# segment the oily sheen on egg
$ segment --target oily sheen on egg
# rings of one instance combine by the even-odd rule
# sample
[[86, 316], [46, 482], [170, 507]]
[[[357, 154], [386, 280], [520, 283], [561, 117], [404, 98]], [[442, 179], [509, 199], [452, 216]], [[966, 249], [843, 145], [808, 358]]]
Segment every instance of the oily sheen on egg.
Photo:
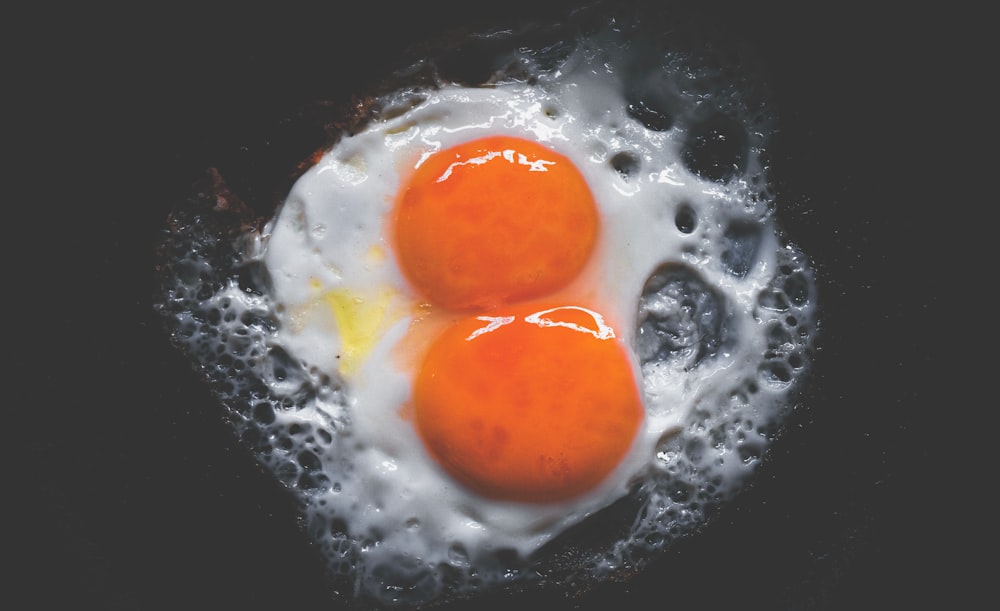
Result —
[[[539, 304], [526, 307], [518, 302], [556, 292], [575, 278], [589, 259], [599, 227], [598, 212], [586, 181], [569, 159], [528, 139], [487, 135], [423, 157], [401, 189], [393, 211], [394, 249], [399, 265], [415, 290], [429, 301], [429, 307], [449, 311], [468, 311], [470, 315], [447, 328], [434, 339], [414, 379], [413, 400], [416, 426], [431, 456], [459, 483], [489, 498], [533, 502], [563, 501], [591, 490], [618, 465], [630, 446], [644, 414], [628, 354], [598, 313], [579, 307], [587, 295], [563, 294], [562, 301], [573, 305], [543, 309]], [[589, 318], [581, 324], [577, 322], [581, 311]]]

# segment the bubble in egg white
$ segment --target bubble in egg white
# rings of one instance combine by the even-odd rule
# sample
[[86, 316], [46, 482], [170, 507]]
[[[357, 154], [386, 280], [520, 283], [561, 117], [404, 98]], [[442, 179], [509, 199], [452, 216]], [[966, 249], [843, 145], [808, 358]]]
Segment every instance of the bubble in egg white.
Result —
[[[306, 531], [326, 557], [332, 581], [345, 598], [375, 607], [426, 603], [490, 589], [592, 583], [640, 568], [709, 517], [712, 508], [735, 494], [760, 462], [808, 367], [815, 330], [816, 285], [805, 254], [784, 239], [773, 220], [774, 198], [767, 185], [767, 144], [774, 120], [755, 75], [720, 66], [700, 52], [642, 38], [638, 23], [604, 21], [603, 26], [582, 34], [570, 27], [536, 28], [483, 38], [508, 50], [495, 54], [488, 87], [475, 86], [449, 73], [448, 54], [439, 54], [405, 72], [415, 80], [375, 100], [371, 120], [356, 134], [345, 136], [300, 179], [274, 219], [260, 226], [229, 192], [209, 188], [174, 211], [160, 254], [158, 304], [175, 343], [190, 356], [222, 402], [239, 436], [301, 503]], [[587, 178], [601, 212], [603, 232], [595, 283], [608, 298], [606, 314], [633, 350], [648, 415], [630, 457], [604, 485], [574, 502], [527, 506], [479, 499], [440, 474], [397, 409], [407, 398], [410, 380], [406, 371], [378, 368], [407, 328], [408, 292], [380, 229], [406, 165], [424, 152], [495, 132], [540, 140], [570, 158]], [[385, 305], [386, 321], [349, 376], [338, 356], [337, 328], [322, 300], [336, 286]]]

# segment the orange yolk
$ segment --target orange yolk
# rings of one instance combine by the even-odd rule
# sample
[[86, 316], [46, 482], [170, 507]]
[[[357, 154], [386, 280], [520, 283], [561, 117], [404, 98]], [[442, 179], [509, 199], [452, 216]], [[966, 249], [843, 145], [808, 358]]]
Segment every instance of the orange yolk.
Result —
[[395, 207], [395, 250], [404, 275], [430, 302], [454, 310], [482, 309], [544, 295], [567, 284], [580, 272], [592, 252], [598, 229], [598, 214], [594, 199], [583, 176], [567, 158], [535, 142], [507, 136], [494, 136], [475, 140], [432, 154], [419, 165], [401, 190]]
[[578, 306], [543, 307], [536, 304], [502, 308], [484, 316], [469, 316], [444, 331], [430, 347], [414, 385], [413, 413], [419, 433], [430, 453], [452, 477], [478, 493], [496, 499], [529, 502], [552, 502], [571, 498], [592, 489], [614, 470], [630, 448], [645, 413], [627, 355], [599, 314]]

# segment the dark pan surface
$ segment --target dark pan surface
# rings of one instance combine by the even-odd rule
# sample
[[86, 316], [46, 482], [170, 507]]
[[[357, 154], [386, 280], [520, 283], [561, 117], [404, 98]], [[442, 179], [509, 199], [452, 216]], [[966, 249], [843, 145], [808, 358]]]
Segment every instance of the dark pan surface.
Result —
[[[102, 609], [172, 609], [192, 606], [247, 610], [329, 608], [318, 560], [297, 528], [291, 501], [233, 440], [218, 408], [194, 378], [185, 359], [170, 348], [152, 312], [153, 245], [171, 204], [211, 164], [244, 177], [236, 187], [262, 199], [285, 178], [274, 164], [318, 136], [308, 129], [308, 103], [322, 98], [342, 104], [377, 81], [410, 44], [483, 19], [477, 7], [444, 1], [397, 9], [370, 7], [295, 13], [288, 9], [139, 13], [103, 17], [91, 13], [41, 29], [38, 39], [67, 49], [45, 77], [24, 70], [22, 126], [32, 128], [26, 190], [8, 205], [32, 212], [33, 246], [10, 262], [16, 273], [6, 291], [16, 368], [8, 373], [15, 418], [5, 432], [13, 447], [15, 485], [4, 497], [14, 505], [15, 581], [38, 609], [65, 602]], [[927, 69], [919, 45], [892, 15], [816, 9], [707, 3], [702, 10], [718, 13], [719, 26], [746, 28], [769, 70], [783, 127], [774, 151], [783, 226], [816, 262], [822, 300], [820, 347], [810, 388], [754, 487], [694, 538], [682, 542], [629, 583], [604, 585], [583, 599], [525, 596], [476, 604], [475, 609], [499, 609], [540, 604], [549, 609], [759, 608], [777, 610], [868, 609], [938, 601], [955, 594], [944, 571], [938, 546], [951, 515], [931, 493], [942, 481], [933, 471], [941, 460], [929, 424], [945, 400], [934, 379], [940, 346], [921, 331], [945, 307], [944, 298], [920, 287], [941, 267], [928, 248], [914, 248], [935, 220], [913, 213], [937, 193], [912, 183], [915, 121], [921, 114], [908, 100], [920, 100], [913, 78]], [[548, 19], [564, 9], [514, 1], [507, 10]], [[47, 251], [53, 266], [22, 260]]]

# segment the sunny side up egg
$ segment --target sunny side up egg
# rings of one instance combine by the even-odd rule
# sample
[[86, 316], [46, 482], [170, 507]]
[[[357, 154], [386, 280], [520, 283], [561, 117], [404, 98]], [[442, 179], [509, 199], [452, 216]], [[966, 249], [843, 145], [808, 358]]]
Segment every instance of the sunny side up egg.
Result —
[[[158, 303], [176, 343], [194, 357], [259, 459], [299, 496], [307, 530], [328, 559], [331, 577], [346, 599], [374, 606], [419, 605], [504, 587], [600, 581], [639, 568], [704, 519], [714, 504], [731, 497], [757, 465], [806, 368], [814, 332], [815, 285], [804, 255], [779, 237], [763, 161], [772, 117], [739, 80], [698, 54], [660, 47], [650, 63], [644, 28], [611, 19], [599, 29], [553, 28], [554, 44], [531, 49], [513, 35], [488, 84], [469, 87], [441, 76], [379, 97], [364, 128], [343, 136], [299, 178], [273, 218], [256, 228], [222, 187], [209, 197], [221, 217], [207, 223], [207, 209], [174, 213], [161, 260], [163, 294]], [[566, 559], [558, 552], [574, 545], [573, 534], [610, 516], [615, 536]]]

